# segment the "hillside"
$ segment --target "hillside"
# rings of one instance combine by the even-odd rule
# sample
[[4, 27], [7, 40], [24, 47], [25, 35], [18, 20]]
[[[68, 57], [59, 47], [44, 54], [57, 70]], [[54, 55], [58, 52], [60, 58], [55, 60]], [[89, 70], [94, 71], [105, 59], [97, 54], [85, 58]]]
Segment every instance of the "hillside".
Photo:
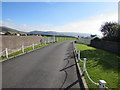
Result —
[[85, 36], [90, 36], [91, 34], [80, 33], [66, 32], [62, 32], [48, 31], [35, 31], [37, 30], [29, 32], [24, 32], [14, 29], [7, 27], [3, 27], [5, 26], [1, 27], [0, 26], [0, 31], [7, 32], [16, 32], [30, 34], [36, 34], [45, 35], [49, 35], [62, 36], [71, 36], [75, 37], [80, 36], [80, 37]]
[[75, 37], [79, 36], [83, 37], [81, 36], [90, 36], [92, 34], [79, 33], [67, 32], [60, 32], [48, 31], [32, 31], [28, 33], [31, 34], [35, 34], [48, 35], [53, 35], [66, 36], [75, 36]]
[[7, 32], [16, 32], [23, 33], [27, 33], [25, 32], [24, 32], [11, 28], [3, 26], [1, 28], [0, 26], [0, 31]]
[[9, 31], [13, 32], [17, 32], [19, 31], [11, 28], [5, 27], [0, 27], [0, 31], [7, 31], [5, 32]]

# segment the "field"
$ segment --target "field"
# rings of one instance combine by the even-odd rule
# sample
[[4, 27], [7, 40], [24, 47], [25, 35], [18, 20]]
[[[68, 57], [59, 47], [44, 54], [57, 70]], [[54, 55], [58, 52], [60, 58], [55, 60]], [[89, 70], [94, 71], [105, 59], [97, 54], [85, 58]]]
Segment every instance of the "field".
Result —
[[[84, 57], [88, 58], [87, 59], [87, 70], [90, 76], [93, 80], [94, 81], [98, 83], [99, 83], [99, 80], [104, 80], [108, 83], [105, 85], [109, 88], [120, 88], [120, 80], [118, 74], [119, 76], [120, 70], [120, 69], [118, 69], [120, 62], [120, 56], [118, 56], [114, 54], [110, 53], [100, 49], [95, 48], [82, 44], [75, 44], [77, 48], [77, 49], [81, 51], [81, 59], [83, 60]], [[85, 74], [85, 78], [89, 88], [97, 88], [99, 87], [95, 85], [89, 81], [86, 75]], [[81, 61], [80, 64], [81, 69], [83, 69], [83, 64]]]
[[62, 37], [56, 37], [56, 41], [61, 42], [62, 41], [71, 40], [75, 40], [75, 38]]

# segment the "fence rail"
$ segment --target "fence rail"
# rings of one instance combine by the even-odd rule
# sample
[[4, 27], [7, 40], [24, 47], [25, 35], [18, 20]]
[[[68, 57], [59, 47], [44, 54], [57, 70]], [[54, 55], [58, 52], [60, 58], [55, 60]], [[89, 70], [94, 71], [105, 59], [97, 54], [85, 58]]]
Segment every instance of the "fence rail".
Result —
[[84, 75], [86, 73], [87, 76], [90, 81], [94, 84], [98, 86], [99, 86], [100, 90], [102, 90], [106, 89], [111, 90], [109, 88], [105, 86], [106, 84], [107, 83], [103, 80], [99, 80], [99, 83], [97, 83], [93, 80], [92, 79], [89, 75], [88, 70], [87, 72], [86, 64], [87, 58], [83, 58], [83, 60], [81, 60], [80, 55], [81, 54], [80, 51], [78, 51], [73, 41], [74, 51], [75, 55], [76, 54], [75, 56], [78, 61], [78, 63], [81, 62], [83, 63], [83, 70], [82, 75]]
[[[31, 47], [34, 51], [35, 47], [35, 46], [43, 44], [47, 45], [45, 44], [50, 43], [54, 43], [55, 42], [55, 38], [51, 39], [52, 38], [48, 38], [43, 40], [45, 41], [41, 43], [41, 42], [37, 44], [32, 43], [34, 44], [30, 45], [27, 46], [23, 45], [20, 47], [16, 49], [10, 49], [6, 48], [2, 51], [0, 53], [0, 58], [3, 56], [7, 57], [5, 58], [8, 59], [9, 57], [9, 55], [18, 51], [22, 50], [22, 54], [23, 53], [26, 51], [24, 50]], [[49, 39], [49, 40], [48, 41], [48, 39]]]

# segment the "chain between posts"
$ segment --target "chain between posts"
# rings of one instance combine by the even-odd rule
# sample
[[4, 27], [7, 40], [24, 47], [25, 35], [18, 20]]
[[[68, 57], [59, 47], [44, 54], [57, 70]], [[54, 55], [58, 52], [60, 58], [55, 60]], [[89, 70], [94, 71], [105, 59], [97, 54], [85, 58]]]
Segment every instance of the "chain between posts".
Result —
[[84, 58], [84, 60], [81, 60], [80, 57], [80, 51], [77, 51], [77, 49], [74, 43], [73, 41], [74, 51], [77, 57], [78, 61], [80, 61], [84, 63], [83, 66], [83, 71], [82, 76], [83, 74], [84, 76], [85, 72], [88, 78], [93, 84], [98, 85], [99, 85], [100, 90], [104, 90], [105, 88], [111, 90], [109, 88], [105, 86], [106, 82], [103, 80], [99, 80], [100, 83], [97, 83], [92, 80], [87, 71], [86, 64], [87, 58]]

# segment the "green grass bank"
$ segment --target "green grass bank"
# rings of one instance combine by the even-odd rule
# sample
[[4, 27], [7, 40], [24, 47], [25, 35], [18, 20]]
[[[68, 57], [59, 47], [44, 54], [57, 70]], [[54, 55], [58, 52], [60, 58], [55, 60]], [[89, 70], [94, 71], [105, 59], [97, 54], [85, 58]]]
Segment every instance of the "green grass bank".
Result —
[[[98, 84], [99, 82], [99, 80], [104, 80], [108, 83], [105, 85], [109, 88], [119, 88], [120, 90], [120, 82], [119, 75], [120, 71], [119, 67], [120, 63], [120, 56], [118, 56], [116, 55], [103, 50], [95, 48], [82, 44], [75, 44], [77, 48], [77, 49], [81, 51], [81, 59], [83, 60], [84, 57], [88, 58], [87, 59], [86, 63], [88, 64], [86, 64], [87, 70], [88, 72], [93, 81], [97, 82]], [[90, 82], [85, 74], [85, 78], [89, 88], [98, 88], [98, 86], [94, 85], [91, 81]], [[80, 64], [81, 69], [83, 69], [83, 64], [81, 61]]]

